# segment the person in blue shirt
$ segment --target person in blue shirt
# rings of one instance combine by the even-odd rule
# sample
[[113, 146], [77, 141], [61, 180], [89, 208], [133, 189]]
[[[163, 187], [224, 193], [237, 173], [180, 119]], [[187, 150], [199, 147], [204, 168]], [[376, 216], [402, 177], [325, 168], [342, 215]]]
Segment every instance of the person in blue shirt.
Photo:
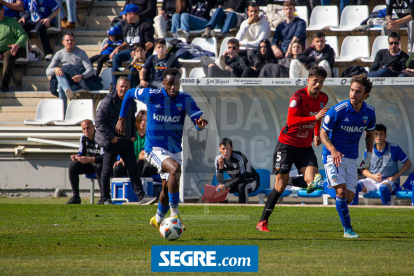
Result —
[[344, 237], [349, 238], [357, 238], [359, 237], [352, 229], [348, 205], [354, 197], [356, 191], [357, 181], [357, 167], [358, 149], [359, 141], [363, 132], [366, 132], [366, 144], [367, 154], [359, 167], [368, 168], [370, 163], [373, 147], [373, 132], [375, 128], [376, 119], [374, 107], [365, 103], [364, 100], [367, 99], [372, 88], [372, 82], [364, 75], [356, 75], [351, 80], [351, 86], [349, 95], [350, 99], [342, 102], [329, 109], [324, 118], [320, 137], [324, 145], [322, 155], [327, 181], [324, 185], [324, 189], [331, 197], [336, 198], [336, 208], [340, 218], [344, 231]]
[[276, 58], [281, 59], [287, 57], [292, 54], [291, 49], [292, 44], [296, 41], [301, 41], [303, 45], [305, 45], [306, 35], [306, 22], [302, 19], [295, 17], [295, 9], [296, 3], [293, 1], [285, 1], [283, 5], [284, 7], [283, 11], [287, 18], [286, 20], [279, 24], [276, 28], [271, 45], [272, 45], [272, 49]]
[[47, 32], [47, 28], [51, 27], [56, 25], [54, 18], [59, 14], [60, 10], [59, 6], [55, 0], [25, 0], [24, 3], [25, 15], [19, 21], [24, 29], [27, 33], [32, 30], [35, 29], [38, 36], [41, 42], [45, 56], [45, 61], [51, 61], [53, 57], [53, 52]]
[[20, 12], [23, 12], [24, 10], [24, 1], [20, 0], [2, 0], [0, 3], [3, 4], [4, 10], [5, 10], [4, 15], [4, 16], [16, 19], [18, 21], [20, 18]]
[[145, 147], [145, 156], [148, 162], [157, 167], [162, 179], [162, 191], [159, 198], [159, 203], [156, 215], [150, 219], [150, 224], [158, 229], [167, 212], [171, 207], [171, 217], [175, 217], [179, 218], [178, 204], [179, 200], [179, 180], [181, 176], [181, 155], [182, 150], [181, 145], [185, 118], [187, 114], [194, 124], [197, 130], [201, 130], [205, 128], [209, 121], [201, 118], [203, 112], [199, 109], [191, 95], [184, 92], [179, 91], [181, 74], [179, 70], [175, 68], [168, 68], [163, 73], [163, 89], [140, 88], [128, 90], [124, 98], [121, 109], [118, 122], [116, 126], [116, 131], [120, 134], [124, 133], [126, 125], [125, 118], [128, 109], [133, 99], [137, 99], [147, 105], [147, 125]]
[[[380, 194], [383, 205], [390, 205], [391, 194], [399, 186], [399, 179], [411, 166], [411, 162], [408, 157], [397, 144], [387, 142], [386, 139], [387, 135], [386, 134], [387, 128], [382, 124], [377, 124], [374, 131], [374, 153], [371, 158], [369, 169], [362, 170], [362, 173], [366, 178], [357, 182], [357, 189], [353, 200], [352, 205], [357, 205], [359, 192], [361, 191], [365, 193], [373, 191], [380, 191]], [[404, 163], [403, 167], [399, 170], [398, 161]]]

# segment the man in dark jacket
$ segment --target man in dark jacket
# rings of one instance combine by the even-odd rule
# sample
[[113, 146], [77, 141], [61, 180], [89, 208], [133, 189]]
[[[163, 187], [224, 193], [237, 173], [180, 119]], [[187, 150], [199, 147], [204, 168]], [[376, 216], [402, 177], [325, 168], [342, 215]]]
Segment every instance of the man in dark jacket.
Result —
[[[92, 121], [87, 119], [81, 123], [82, 132], [83, 134], [80, 139], [79, 153], [71, 155], [72, 162], [69, 167], [69, 178], [73, 193], [72, 198], [65, 204], [80, 204], [81, 202], [79, 191], [79, 175], [84, 174], [91, 174], [96, 173], [97, 180], [100, 187], [101, 187], [101, 176], [103, 156], [103, 148], [96, 144], [94, 140], [95, 133], [95, 129]], [[101, 190], [101, 198], [98, 204], [103, 204], [102, 195], [102, 188]]]
[[96, 130], [95, 141], [105, 149], [103, 160], [101, 183], [101, 190], [103, 190], [103, 194], [102, 198], [106, 204], [112, 204], [110, 196], [110, 178], [113, 166], [119, 154], [124, 162], [131, 180], [131, 183], [137, 196], [140, 205], [147, 205], [155, 202], [157, 198], [151, 198], [146, 196], [143, 189], [135, 157], [133, 144], [137, 137], [135, 126], [135, 114], [137, 110], [136, 103], [132, 103], [128, 110], [126, 118], [126, 130], [124, 135], [118, 135], [115, 128], [121, 109], [123, 99], [130, 86], [129, 79], [123, 76], [118, 79], [116, 87], [116, 91], [112, 91], [101, 102], [95, 118], [96, 126]]
[[243, 72], [249, 65], [247, 57], [239, 55], [239, 43], [237, 39], [230, 39], [228, 42], [228, 48], [223, 55], [219, 57], [216, 64], [214, 60], [206, 56], [202, 56], [201, 60], [205, 74], [208, 78], [219, 77], [241, 77]]
[[315, 65], [318, 65], [324, 68], [328, 74], [327, 77], [332, 77], [332, 71], [334, 64], [334, 59], [335, 55], [334, 51], [330, 46], [325, 44], [325, 36], [323, 32], [316, 32], [313, 36], [313, 45], [309, 47], [303, 52], [298, 56], [298, 58], [291, 61], [289, 74], [290, 78], [308, 78], [309, 68]]
[[[154, 36], [155, 31], [153, 25], [144, 19], [140, 17], [139, 13], [139, 9], [136, 5], [132, 4], [128, 4], [125, 8], [121, 15], [126, 15], [126, 19], [127, 23], [124, 25], [123, 30], [124, 43], [114, 49], [114, 50], [109, 57], [113, 60], [112, 72], [117, 72], [119, 67], [122, 67], [122, 62], [130, 60], [134, 45], [140, 42], [145, 43], [146, 48], [147, 52], [147, 57], [152, 54], [153, 50], [153, 46]], [[115, 86], [117, 79], [117, 75], [112, 74], [112, 82]]]
[[398, 33], [392, 32], [388, 38], [389, 49], [383, 49], [378, 51], [376, 55], [375, 59], [370, 69], [370, 74], [369, 72], [368, 77], [397, 77], [401, 72], [401, 71], [406, 69], [406, 63], [409, 58], [407, 54], [400, 49], [400, 37]]

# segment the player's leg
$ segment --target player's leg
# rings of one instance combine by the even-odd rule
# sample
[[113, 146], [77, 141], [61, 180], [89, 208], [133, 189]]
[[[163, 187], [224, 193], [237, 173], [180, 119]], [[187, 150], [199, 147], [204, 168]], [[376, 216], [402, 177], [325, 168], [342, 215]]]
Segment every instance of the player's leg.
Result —
[[357, 184], [356, 191], [353, 199], [351, 203], [348, 204], [351, 205], [358, 205], [359, 201], [359, 192], [360, 192], [364, 189], [364, 185], [362, 181], [358, 181]]
[[380, 191], [380, 195], [381, 199], [383, 205], [390, 205], [391, 198], [391, 194], [394, 189], [395, 189], [396, 185], [396, 184], [388, 180], [385, 180], [377, 185], [378, 190]]
[[313, 150], [310, 146], [309, 148], [302, 148], [300, 154], [300, 158], [295, 162], [295, 166], [298, 168], [300, 173], [304, 175], [304, 179], [307, 184], [307, 193], [309, 194], [319, 188], [323, 188], [323, 182], [324, 182], [322, 177], [319, 173], [317, 158]]
[[161, 179], [162, 181], [162, 188], [161, 192], [159, 196], [159, 201], [157, 211], [155, 216], [151, 218], [150, 223], [150, 224], [158, 229], [160, 225], [167, 213], [170, 207], [169, 208], [168, 188], [166, 179]]

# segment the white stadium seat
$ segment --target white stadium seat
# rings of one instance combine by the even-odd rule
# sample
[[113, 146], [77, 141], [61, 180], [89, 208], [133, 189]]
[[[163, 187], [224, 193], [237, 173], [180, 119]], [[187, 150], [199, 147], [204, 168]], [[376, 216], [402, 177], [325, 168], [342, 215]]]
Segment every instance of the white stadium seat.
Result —
[[380, 10], [382, 10], [386, 8], [386, 5], [377, 5], [377, 7], [376, 5], [372, 11], [372, 13], [377, 12]]
[[369, 53], [369, 41], [368, 36], [347, 36], [343, 41], [341, 47], [341, 52], [339, 57], [335, 58], [335, 62], [350, 62], [363, 57], [367, 57], [370, 56]]
[[218, 58], [224, 54], [224, 53], [227, 49], [227, 44], [229, 40], [234, 38], [236, 37], [227, 37], [223, 39], [221, 43], [219, 53], [217, 57]]
[[111, 68], [106, 68], [102, 70], [100, 76], [102, 80], [103, 88], [103, 90], [107, 90], [111, 87], [110, 86], [112, 79]]
[[360, 23], [366, 19], [369, 15], [368, 8], [368, 6], [364, 5], [350, 5], [345, 7], [341, 15], [341, 18], [339, 27], [331, 27], [330, 30], [333, 31], [352, 31], [359, 28], [360, 27]]
[[93, 121], [94, 117], [93, 111], [94, 107], [93, 100], [91, 99], [80, 99], [78, 100], [71, 100], [68, 105], [65, 120], [58, 120], [54, 121], [55, 126], [56, 125], [76, 125], [82, 122], [83, 120], [88, 119]]
[[297, 15], [297, 17], [301, 18], [302, 19], [306, 22], [306, 26], [308, 26], [309, 22], [308, 17], [308, 10], [306, 6], [296, 6], [295, 11]]
[[325, 37], [326, 43], [327, 44], [332, 48], [333, 48], [333, 49], [335, 53], [335, 57], [338, 57], [339, 55], [338, 40], [336, 36], [327, 36]]
[[45, 125], [53, 122], [56, 120], [63, 120], [64, 116], [64, 113], [63, 100], [59, 99], [45, 99], [40, 101], [37, 107], [36, 113], [35, 120], [25, 120], [24, 123], [28, 125]]
[[[193, 39], [192, 44], [200, 46], [203, 50], [209, 51], [214, 53], [215, 55], [216, 56], [212, 57], [213, 59], [217, 58], [217, 39], [214, 37], [206, 39], [199, 37], [197, 37]], [[182, 63], [198, 63], [202, 60], [199, 58], [189, 59], [185, 59], [179, 58], [178, 61]]]
[[196, 67], [192, 69], [189, 75], [189, 78], [204, 78], [206, 77], [204, 71], [202, 67]]
[[368, 57], [361, 58], [361, 61], [366, 62], [373, 62], [378, 51], [382, 49], [387, 49], [388, 47], [388, 36], [378, 36], [374, 41], [372, 48], [371, 55], [372, 56]]
[[324, 6], [317, 6], [313, 9], [310, 20], [309, 26], [307, 27], [307, 31], [317, 31], [322, 30], [326, 28], [332, 27], [337, 27], [338, 25], [338, 7], [336, 6], [331, 5], [328, 5]]

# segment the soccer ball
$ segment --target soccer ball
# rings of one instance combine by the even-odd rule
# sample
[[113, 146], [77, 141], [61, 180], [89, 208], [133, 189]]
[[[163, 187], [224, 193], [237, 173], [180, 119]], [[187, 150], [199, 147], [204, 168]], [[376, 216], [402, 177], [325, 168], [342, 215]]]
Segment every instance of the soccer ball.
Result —
[[182, 235], [183, 231], [183, 225], [181, 221], [177, 218], [173, 217], [170, 217], [163, 220], [160, 226], [160, 233], [162, 237], [166, 239], [171, 241], [179, 239]]

